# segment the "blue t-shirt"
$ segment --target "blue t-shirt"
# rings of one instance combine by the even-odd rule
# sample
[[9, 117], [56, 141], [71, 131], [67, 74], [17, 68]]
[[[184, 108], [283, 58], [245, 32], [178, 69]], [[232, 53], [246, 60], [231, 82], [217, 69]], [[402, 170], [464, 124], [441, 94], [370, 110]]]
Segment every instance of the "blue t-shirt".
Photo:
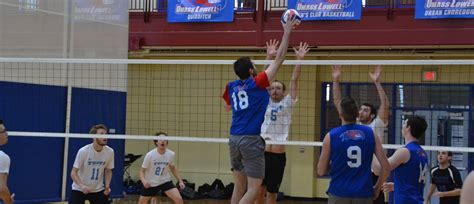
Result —
[[375, 141], [373, 132], [371, 128], [366, 126], [354, 124], [347, 124], [334, 129], [329, 132], [331, 149], [331, 158], [330, 156], [331, 166], [330, 172], [331, 180], [329, 186], [328, 193], [335, 196], [346, 198], [368, 198], [373, 197], [373, 192], [371, 172], [371, 165], [375, 148]]
[[426, 176], [428, 171], [428, 161], [426, 152], [422, 149], [418, 142], [411, 142], [404, 147], [409, 150], [410, 154], [410, 158], [407, 163], [402, 164], [393, 170], [394, 182], [394, 200], [395, 204], [422, 204], [424, 200], [423, 197], [423, 191], [426, 180]]
[[260, 135], [261, 130], [261, 126], [264, 120], [265, 113], [269, 102], [269, 94], [267, 90], [269, 84], [268, 77], [264, 71], [254, 78], [252, 77], [245, 80], [236, 80], [228, 83], [225, 91], [223, 97], [227, 104], [231, 106], [232, 112], [232, 122], [230, 130], [230, 135]]

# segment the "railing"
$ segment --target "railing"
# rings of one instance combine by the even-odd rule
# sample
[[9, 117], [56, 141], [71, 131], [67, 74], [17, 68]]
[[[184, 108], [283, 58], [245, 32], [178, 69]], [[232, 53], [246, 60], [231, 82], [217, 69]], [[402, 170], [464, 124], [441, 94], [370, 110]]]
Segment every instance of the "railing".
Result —
[[[415, 4], [415, 0], [362, 0], [362, 4], [364, 8], [389, 8], [391, 4], [395, 6], [392, 8], [413, 8]], [[265, 9], [268, 10], [284, 10], [286, 9], [288, 4], [288, 0], [266, 0]]]
[[[166, 12], [167, 10], [167, 4], [168, 0], [129, 0], [129, 11], [132, 12], [141, 12], [145, 11], [158, 12]], [[252, 12], [256, 10], [257, 4], [257, 0], [235, 0], [235, 11], [238, 12]], [[266, 0], [269, 1], [274, 1], [272, 0]]]
[[[145, 11], [158, 12], [167, 12], [167, 4], [168, 0], [129, 0], [129, 12], [141, 12]], [[393, 8], [413, 8], [415, 4], [415, 0], [363, 0], [363, 8], [387, 8], [391, 6], [389, 5], [394, 5]], [[256, 10], [258, 0], [235, 0], [235, 12], [252, 12]], [[288, 4], [288, 0], [265, 0], [265, 10], [285, 10]]]

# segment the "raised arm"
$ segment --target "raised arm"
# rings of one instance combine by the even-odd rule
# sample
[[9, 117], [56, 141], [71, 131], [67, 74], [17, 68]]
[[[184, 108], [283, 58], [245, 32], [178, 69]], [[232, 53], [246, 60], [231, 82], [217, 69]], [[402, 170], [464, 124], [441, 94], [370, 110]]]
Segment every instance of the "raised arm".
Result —
[[372, 79], [376, 87], [379, 97], [381, 103], [378, 111], [378, 115], [385, 125], [386, 124], [388, 123], [389, 113], [389, 101], [387, 96], [380, 82], [380, 78], [382, 70], [382, 69], [381, 65], [377, 65], [374, 73], [369, 73], [370, 78]]
[[284, 33], [281, 40], [281, 43], [277, 51], [277, 53], [274, 60], [265, 71], [267, 75], [269, 81], [273, 81], [274, 77], [275, 77], [277, 72], [281, 66], [285, 58], [288, 47], [290, 35], [292, 31], [293, 27], [295, 27], [296, 26], [298, 22], [294, 16], [292, 19], [288, 19], [286, 23], [282, 22], [284, 30]]
[[[297, 98], [297, 94], [298, 82], [300, 75], [301, 69], [301, 65], [297, 64], [299, 65], [295, 65], [295, 67], [293, 71], [292, 77], [290, 81], [289, 93], [291, 97], [293, 100]], [[305, 56], [309, 50], [309, 47], [307, 43], [305, 41], [304, 45], [301, 41], [300, 44], [298, 48], [295, 47], [293, 48], [296, 56], [297, 60], [303, 60]]]
[[333, 87], [332, 88], [333, 98], [333, 102], [339, 114], [341, 114], [341, 106], [340, 104], [342, 99], [341, 92], [340, 83], [340, 79], [342, 72], [342, 67], [339, 65], [334, 65], [332, 68]]
[[[273, 60], [277, 53], [277, 49], [278, 47], [279, 41], [275, 40], [277, 39], [273, 39], [271, 40], [266, 42], [266, 56], [265, 60]], [[269, 66], [270, 65], [265, 65], [265, 71]]]

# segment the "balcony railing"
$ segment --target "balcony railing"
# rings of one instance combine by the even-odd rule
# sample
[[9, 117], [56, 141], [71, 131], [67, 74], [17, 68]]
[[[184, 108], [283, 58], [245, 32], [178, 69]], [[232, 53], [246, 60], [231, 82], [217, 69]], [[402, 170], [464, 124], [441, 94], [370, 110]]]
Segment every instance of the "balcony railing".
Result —
[[[130, 12], [141, 12], [145, 11], [154, 12], [167, 12], [167, 0], [130, 0], [129, 7]], [[363, 8], [385, 8], [392, 7], [389, 5], [393, 5], [393, 8], [413, 8], [416, 0], [363, 0]], [[235, 0], [235, 12], [252, 12], [256, 10], [257, 6], [258, 0]], [[288, 4], [288, 0], [265, 0], [265, 10], [271, 11], [272, 10], [282, 10], [286, 9]]]
[[[128, 0], [130, 1], [129, 6], [129, 11], [134, 12], [141, 12], [145, 11], [158, 12], [166, 12], [167, 10], [167, 0]], [[252, 12], [256, 10], [257, 2], [257, 0], [235, 0], [235, 11], [238, 12]]]

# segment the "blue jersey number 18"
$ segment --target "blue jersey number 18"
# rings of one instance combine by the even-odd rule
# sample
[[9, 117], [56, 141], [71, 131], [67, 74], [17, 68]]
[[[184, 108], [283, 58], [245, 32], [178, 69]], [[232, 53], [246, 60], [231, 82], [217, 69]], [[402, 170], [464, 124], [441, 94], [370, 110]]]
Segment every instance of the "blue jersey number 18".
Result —
[[248, 96], [246, 91], [242, 90], [237, 93], [237, 97], [235, 92], [233, 92], [232, 96], [233, 102], [233, 106], [236, 111], [237, 111], [239, 107], [241, 110], [246, 109], [249, 105]]

